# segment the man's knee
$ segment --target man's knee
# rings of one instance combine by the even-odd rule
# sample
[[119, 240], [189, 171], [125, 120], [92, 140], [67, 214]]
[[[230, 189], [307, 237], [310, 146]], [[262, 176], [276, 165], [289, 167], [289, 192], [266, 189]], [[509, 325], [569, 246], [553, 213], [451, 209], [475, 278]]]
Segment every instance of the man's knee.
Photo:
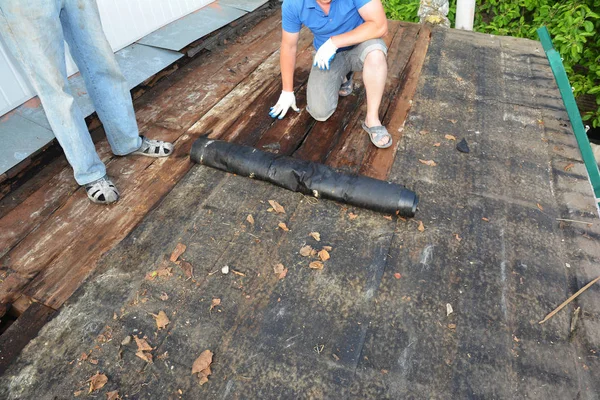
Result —
[[385, 54], [383, 50], [379, 49], [375, 49], [375, 50], [369, 52], [366, 56], [364, 63], [366, 64], [375, 66], [380, 65], [387, 64], [386, 54]]
[[332, 107], [324, 107], [320, 105], [315, 105], [309, 103], [307, 109], [309, 113], [314, 119], [318, 121], [323, 122], [330, 118], [333, 113], [335, 112], [336, 106]]

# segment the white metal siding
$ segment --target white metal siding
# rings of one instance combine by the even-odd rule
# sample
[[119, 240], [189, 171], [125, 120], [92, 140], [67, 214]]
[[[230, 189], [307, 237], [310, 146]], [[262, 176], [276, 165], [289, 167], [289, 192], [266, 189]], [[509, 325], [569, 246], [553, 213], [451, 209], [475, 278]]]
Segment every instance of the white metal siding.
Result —
[[[155, 30], [210, 3], [215, 0], [97, 0], [104, 29], [108, 39], [114, 51], [118, 51]], [[8, 52], [0, 37], [0, 116], [13, 109], [34, 96], [34, 92], [25, 77], [20, 67]], [[67, 69], [70, 76], [78, 69], [67, 53]]]

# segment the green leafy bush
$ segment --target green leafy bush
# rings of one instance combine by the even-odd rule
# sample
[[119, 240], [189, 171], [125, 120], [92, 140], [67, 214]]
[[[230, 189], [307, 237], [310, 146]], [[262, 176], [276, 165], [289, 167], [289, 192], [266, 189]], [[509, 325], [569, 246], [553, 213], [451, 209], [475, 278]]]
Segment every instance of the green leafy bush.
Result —
[[[538, 40], [536, 29], [544, 25], [548, 27], [555, 46], [563, 58], [566, 71], [569, 76], [576, 97], [586, 94], [596, 96], [597, 110], [585, 114], [582, 118], [595, 127], [600, 127], [600, 0], [477, 0], [475, 27], [475, 31], [498, 35], [513, 36]], [[419, 6], [419, 0], [382, 0], [389, 18], [414, 22], [418, 21], [417, 13]], [[453, 22], [456, 9], [456, 0], [451, 0], [449, 18]]]

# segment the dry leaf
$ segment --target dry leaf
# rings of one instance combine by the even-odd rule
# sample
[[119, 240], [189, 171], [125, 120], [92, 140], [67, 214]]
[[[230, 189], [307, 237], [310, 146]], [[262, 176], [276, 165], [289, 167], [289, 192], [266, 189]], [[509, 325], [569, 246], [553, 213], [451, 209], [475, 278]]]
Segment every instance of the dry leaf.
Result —
[[327, 250], [324, 249], [318, 252], [318, 254], [319, 258], [323, 261], [328, 261], [326, 260], [330, 259], [330, 255]]
[[486, 222], [489, 222], [489, 219], [485, 217], [482, 217], [482, 220]]
[[82, 353], [80, 357], [81, 362], [82, 361], [86, 361], [88, 358], [88, 353]]
[[151, 353], [144, 352], [142, 351], [138, 351], [135, 355], [148, 363], [152, 364], [153, 362], [153, 358]]
[[158, 315], [152, 314], [156, 321], [157, 326], [159, 330], [164, 328], [171, 322], [164, 311], [159, 311]]
[[332, 247], [330, 246], [323, 246], [322, 249], [328, 251], [328, 252], [332, 251]]
[[273, 200], [268, 200], [269, 203], [276, 213], [278, 213], [285, 214], [285, 210], [283, 206], [282, 206], [277, 202]]
[[112, 391], [106, 393], [107, 397], [107, 400], [121, 400], [121, 398], [119, 395], [118, 391]]
[[193, 276], [193, 268], [192, 264], [186, 261], [180, 261], [179, 264], [180, 268], [182, 269], [184, 273], [187, 278], [192, 278]]
[[458, 242], [462, 241], [462, 238], [458, 235], [460, 234], [455, 233], [454, 235], [457, 241], [460, 241]]
[[314, 261], [309, 264], [309, 266], [311, 269], [315, 269], [322, 270], [324, 266], [323, 262], [319, 261]]
[[252, 215], [250, 213], [245, 220], [251, 224], [254, 224], [255, 222], [255, 221]]
[[422, 130], [419, 132], [421, 135], [425, 135], [429, 133], [430, 132], [426, 130]]
[[401, 274], [399, 273], [394, 273], [394, 278], [397, 279], [401, 279]]
[[274, 273], [279, 274], [284, 271], [285, 267], [283, 264], [279, 263], [274, 268]]
[[441, 145], [441, 143], [439, 142], [437, 142], [432, 145], [435, 147], [440, 147]]
[[392, 221], [393, 219], [391, 215], [384, 215], [383, 217], [388, 220]]
[[290, 230], [289, 229], [285, 223], [284, 222], [280, 222], [278, 225], [279, 228], [286, 232]]
[[138, 349], [138, 351], [150, 351], [154, 349], [149, 345], [145, 339], [141, 339], [136, 336], [138, 335], [134, 335], [134, 339], [137, 345]]
[[453, 124], [456, 124], [457, 122], [457, 120], [450, 119], [449, 121]]
[[219, 298], [213, 298], [211, 303], [210, 310], [211, 310], [216, 307], [220, 305], [221, 303], [221, 299]]
[[433, 160], [425, 160], [419, 159], [419, 162], [426, 165], [435, 167], [438, 164]]
[[288, 268], [286, 268], [279, 274], [278, 279], [280, 280], [286, 277], [288, 272]]
[[313, 255], [313, 253], [314, 249], [309, 245], [305, 245], [300, 249], [299, 254], [303, 257], [307, 257]]
[[538, 203], [537, 202], [537, 206], [540, 211], [543, 211], [544, 210], [542, 206]]
[[90, 384], [89, 392], [87, 393], [91, 393], [94, 391], [101, 389], [108, 381], [108, 379], [106, 375], [98, 373], [95, 374], [95, 375], [91, 377], [88, 381]]
[[418, 231], [423, 232], [424, 232], [425, 228], [423, 222], [421, 221], [419, 221], [418, 227]]
[[312, 232], [308, 235], [312, 237], [317, 241], [320, 241], [321, 240], [320, 235], [318, 232]]
[[452, 140], [455, 141], [456, 139], [456, 137], [452, 135], [448, 134], [447, 133], [444, 137], [448, 140]]
[[178, 243], [176, 247], [172, 253], [170, 257], [170, 261], [172, 262], [176, 262], [179, 257], [184, 253], [186, 249], [186, 245], [182, 244], [183, 243]]
[[565, 165], [564, 171], [568, 172], [569, 171], [575, 166], [573, 165], [575, 164], [572, 163], [568, 164], [566, 167]]
[[164, 301], [168, 300], [169, 296], [168, 297], [167, 293], [163, 292], [159, 297], [162, 301]]
[[355, 220], [358, 216], [358, 215], [351, 212], [348, 214], [348, 218], [351, 220]]
[[80, 390], [76, 391], [73, 393], [74, 397], [78, 397], [84, 393], [84, 391], [83, 390]]
[[205, 350], [194, 362], [192, 369], [192, 374], [198, 373], [199, 380], [200, 386], [208, 382], [208, 376], [212, 374], [210, 367], [212, 363], [213, 353], [209, 350]]

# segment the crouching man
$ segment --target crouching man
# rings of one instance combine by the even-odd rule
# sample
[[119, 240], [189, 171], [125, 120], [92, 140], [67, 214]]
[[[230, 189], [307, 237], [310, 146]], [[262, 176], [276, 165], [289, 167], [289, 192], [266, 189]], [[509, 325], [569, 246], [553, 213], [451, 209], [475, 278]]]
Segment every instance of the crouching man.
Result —
[[298, 112], [293, 91], [293, 84], [299, 34], [303, 24], [314, 34], [314, 45], [316, 52], [307, 87], [307, 109], [311, 116], [319, 121], [325, 121], [335, 112], [338, 102], [338, 97], [351, 95], [353, 88], [352, 76], [354, 71], [362, 71], [367, 97], [367, 110], [366, 117], [362, 125], [374, 145], [380, 148], [386, 148], [392, 145], [392, 139], [379, 118], [379, 109], [387, 76], [387, 47], [381, 38], [387, 34], [387, 20], [380, 0], [284, 0], [282, 7], [282, 40], [280, 58], [283, 90], [277, 104], [271, 108], [270, 116], [282, 119], [290, 108]]

